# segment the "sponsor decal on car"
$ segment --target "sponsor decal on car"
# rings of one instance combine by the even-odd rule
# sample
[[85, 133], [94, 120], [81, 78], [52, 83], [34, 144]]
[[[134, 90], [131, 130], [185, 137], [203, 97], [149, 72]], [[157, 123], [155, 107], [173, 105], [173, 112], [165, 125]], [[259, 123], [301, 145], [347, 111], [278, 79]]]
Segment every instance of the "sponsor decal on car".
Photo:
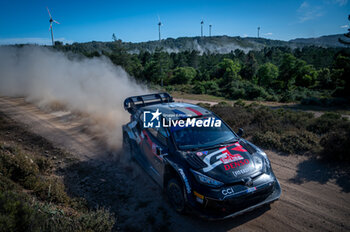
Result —
[[221, 160], [223, 164], [227, 164], [232, 162], [237, 161], [244, 159], [243, 156], [242, 156], [239, 154], [233, 154], [235, 155], [229, 154], [227, 152], [226, 156], [220, 159]]
[[256, 189], [256, 187], [251, 187], [253, 188], [248, 188], [246, 191], [246, 193], [254, 192]]
[[258, 188], [254, 187], [248, 188], [246, 190], [235, 192], [237, 191], [234, 191], [233, 187], [228, 187], [230, 188], [226, 188], [221, 191], [221, 192], [224, 197], [229, 196], [235, 195], [241, 193], [249, 193], [253, 192]]
[[191, 188], [189, 184], [188, 180], [183, 170], [184, 169], [179, 168], [181, 169], [178, 169], [184, 181], [186, 190], [188, 194], [191, 193]]
[[201, 152], [197, 152], [196, 155], [200, 157], [200, 156], [205, 155], [209, 154], [208, 153], [208, 151], [203, 151]]
[[245, 168], [245, 169], [238, 170], [236, 171], [232, 171], [232, 173], [235, 177], [245, 174], [249, 172], [249, 168]]
[[249, 159], [246, 159], [238, 161], [228, 164], [225, 164], [224, 167], [226, 171], [231, 170], [229, 169], [233, 169], [237, 167], [243, 166], [247, 164], [249, 164]]
[[230, 188], [224, 189], [222, 190], [222, 194], [225, 196], [233, 195], [235, 192], [233, 188], [231, 186]]
[[[237, 142], [236, 142], [211, 153], [206, 156], [203, 160], [203, 162], [208, 166], [204, 168], [203, 169], [204, 172], [208, 172], [220, 165], [223, 164], [226, 171], [235, 168], [239, 166], [244, 166], [245, 164], [249, 164], [249, 159], [244, 159], [243, 155], [237, 153], [240, 152], [248, 152]], [[202, 156], [204, 153], [202, 155], [197, 153], [198, 156]], [[214, 161], [211, 161], [213, 157]]]

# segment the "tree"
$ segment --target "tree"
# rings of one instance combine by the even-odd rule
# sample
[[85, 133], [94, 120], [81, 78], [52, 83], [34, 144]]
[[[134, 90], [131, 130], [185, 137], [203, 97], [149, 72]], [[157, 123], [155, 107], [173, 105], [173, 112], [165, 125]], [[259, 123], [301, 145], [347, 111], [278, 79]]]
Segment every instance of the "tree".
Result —
[[338, 92], [337, 93], [338, 96], [350, 96], [350, 57], [347, 57], [342, 55], [338, 55], [334, 63], [333, 68], [333, 72], [335, 72], [338, 74], [336, 78], [336, 82], [341, 84], [336, 87], [340, 87]]
[[250, 51], [247, 56], [246, 60], [241, 71], [240, 70], [240, 75], [241, 75], [243, 79], [249, 80], [253, 80], [254, 77], [256, 73], [258, 66], [258, 64], [253, 53], [253, 52]]
[[295, 67], [297, 59], [291, 54], [289, 53], [284, 55], [283, 56], [282, 61], [280, 66], [279, 68], [280, 72], [279, 79], [282, 83], [282, 87], [285, 89], [290, 89], [292, 85], [293, 85], [295, 80], [294, 77]]
[[276, 81], [279, 74], [279, 71], [277, 66], [269, 62], [261, 66], [260, 67], [257, 72], [257, 77], [259, 86], [268, 87], [269, 87], [272, 85], [274, 81]]
[[161, 80], [165, 81], [168, 79], [170, 71], [170, 67], [172, 66], [172, 61], [168, 53], [164, 52], [160, 49], [156, 49], [150, 60], [146, 63], [144, 71], [144, 75], [146, 79], [152, 82], [157, 84], [161, 84]]
[[329, 69], [330, 68], [323, 68], [319, 70], [318, 69], [317, 82], [317, 86], [322, 89], [331, 89], [335, 87], [334, 83], [332, 79], [331, 73]]
[[295, 85], [298, 86], [305, 87], [309, 87], [314, 84], [317, 78], [317, 72], [313, 66], [312, 65], [308, 65], [305, 61], [301, 60], [298, 59], [295, 63]]
[[[340, 38], [338, 39], [340, 43], [347, 45], [350, 45], [350, 41], [346, 41]], [[345, 37], [350, 38], [350, 27], [348, 30], [349, 32], [344, 34]], [[348, 15], [348, 19], [350, 22], [350, 15]]]
[[216, 74], [215, 72], [217, 78], [222, 78], [222, 82], [229, 82], [235, 80], [241, 79], [241, 78], [238, 74], [241, 68], [241, 66], [239, 62], [238, 61], [234, 61], [230, 59], [226, 58], [225, 58], [217, 65], [216, 70]]
[[174, 69], [172, 79], [171, 77], [170, 83], [173, 84], [187, 84], [189, 83], [194, 79], [196, 75], [196, 71], [194, 68], [190, 67], [178, 67]]

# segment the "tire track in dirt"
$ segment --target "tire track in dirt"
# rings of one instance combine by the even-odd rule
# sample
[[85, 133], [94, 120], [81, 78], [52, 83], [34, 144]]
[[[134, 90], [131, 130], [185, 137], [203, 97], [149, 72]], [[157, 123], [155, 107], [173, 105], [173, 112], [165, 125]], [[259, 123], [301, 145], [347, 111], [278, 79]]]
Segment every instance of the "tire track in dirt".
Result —
[[[0, 98], [0, 110], [15, 120], [27, 126], [30, 131], [41, 135], [57, 146], [73, 154], [79, 161], [64, 170], [66, 174], [65, 179], [69, 192], [86, 198], [93, 205], [109, 207], [117, 216], [117, 229], [124, 231], [152, 231], [156, 230], [185, 231], [301, 231], [350, 231], [350, 196], [348, 182], [344, 185], [339, 185], [336, 179], [325, 176], [317, 170], [323, 170], [327, 173], [323, 165], [315, 161], [310, 161], [307, 157], [295, 156], [282, 156], [270, 151], [267, 151], [276, 175], [280, 182], [283, 190], [281, 199], [270, 206], [266, 206], [235, 218], [226, 220], [209, 222], [192, 215], [177, 215], [169, 206], [164, 195], [157, 186], [140, 168], [136, 163], [124, 156], [120, 150], [110, 150], [106, 148], [101, 140], [86, 132], [86, 125], [84, 120], [67, 112], [45, 112], [19, 98]], [[309, 162], [316, 172], [313, 173], [301, 168], [304, 162]]]

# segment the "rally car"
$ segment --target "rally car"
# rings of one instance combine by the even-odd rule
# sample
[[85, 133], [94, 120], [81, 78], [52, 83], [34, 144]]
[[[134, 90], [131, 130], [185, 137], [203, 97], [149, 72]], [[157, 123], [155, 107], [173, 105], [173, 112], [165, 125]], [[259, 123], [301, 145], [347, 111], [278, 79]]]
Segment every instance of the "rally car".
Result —
[[191, 104], [174, 102], [171, 96], [167, 93], [158, 93], [126, 98], [124, 102], [124, 107], [131, 115], [130, 122], [123, 126], [123, 147], [165, 191], [171, 204], [177, 212], [195, 211], [201, 216], [211, 219], [220, 219], [237, 216], [238, 215], [278, 200], [281, 194], [281, 187], [272, 170], [270, 161], [264, 151], [242, 138], [243, 130], [239, 129], [237, 134], [223, 121], [216, 115], [208, 110], [199, 106]]

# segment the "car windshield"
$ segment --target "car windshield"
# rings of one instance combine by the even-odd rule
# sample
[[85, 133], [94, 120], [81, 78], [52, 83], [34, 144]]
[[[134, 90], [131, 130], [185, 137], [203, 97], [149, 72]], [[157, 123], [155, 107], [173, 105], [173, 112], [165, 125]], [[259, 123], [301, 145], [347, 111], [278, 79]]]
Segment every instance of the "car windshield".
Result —
[[171, 130], [175, 141], [178, 147], [182, 150], [188, 150], [204, 148], [215, 146], [221, 144], [232, 142], [238, 139], [232, 131], [222, 122], [220, 127], [180, 127], [182, 128], [176, 127], [172, 127]]

